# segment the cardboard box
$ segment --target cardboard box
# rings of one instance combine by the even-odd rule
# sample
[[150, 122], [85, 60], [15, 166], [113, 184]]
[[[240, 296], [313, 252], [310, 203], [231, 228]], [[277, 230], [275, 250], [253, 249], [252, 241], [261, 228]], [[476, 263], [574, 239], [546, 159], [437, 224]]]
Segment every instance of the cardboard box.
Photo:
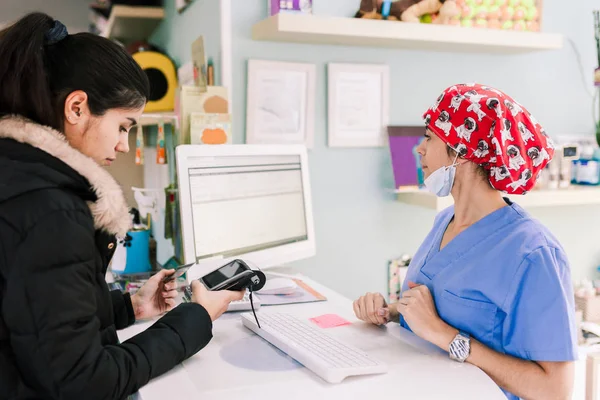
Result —
[[600, 323], [600, 296], [587, 297], [575, 296], [576, 309], [582, 311], [583, 315], [583, 321], [590, 322]]
[[231, 143], [231, 114], [197, 113], [195, 112], [190, 115], [190, 125], [191, 132], [190, 136], [191, 144], [205, 144], [214, 145]]
[[393, 172], [396, 189], [403, 187], [418, 186], [422, 185], [422, 176], [419, 175], [420, 156], [416, 153], [416, 149], [423, 137], [425, 130], [425, 126], [388, 126], [389, 147], [390, 149]]
[[179, 88], [176, 105], [176, 113], [180, 116], [181, 126], [179, 144], [191, 144], [190, 129], [190, 117], [193, 112], [215, 114], [228, 114], [229, 111], [228, 94], [227, 88], [219, 86], [208, 86], [204, 92], [202, 88], [194, 86], [182, 86]]
[[268, 7], [270, 16], [285, 12], [300, 13], [312, 14], [312, 0], [268, 0]]

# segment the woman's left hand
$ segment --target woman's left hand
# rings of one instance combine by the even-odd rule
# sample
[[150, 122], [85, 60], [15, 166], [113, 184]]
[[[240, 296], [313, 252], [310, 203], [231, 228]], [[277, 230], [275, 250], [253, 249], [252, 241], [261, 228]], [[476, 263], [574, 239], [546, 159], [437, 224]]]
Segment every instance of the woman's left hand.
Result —
[[176, 292], [177, 283], [173, 280], [166, 282], [162, 282], [165, 278], [173, 274], [176, 270], [161, 270], [147, 281], [131, 298], [136, 320], [150, 319], [174, 308], [176, 304], [177, 290]]
[[433, 298], [429, 289], [426, 285], [419, 285], [412, 282], [408, 282], [409, 290], [404, 291], [398, 303], [398, 310], [412, 331], [420, 337], [430, 342], [434, 343], [438, 335], [450, 328], [439, 316], [436, 309]]

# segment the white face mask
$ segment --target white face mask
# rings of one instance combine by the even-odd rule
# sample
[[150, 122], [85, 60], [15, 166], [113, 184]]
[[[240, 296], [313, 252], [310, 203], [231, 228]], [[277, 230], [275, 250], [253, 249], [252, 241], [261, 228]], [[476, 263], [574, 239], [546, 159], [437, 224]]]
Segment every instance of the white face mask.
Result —
[[452, 165], [442, 167], [433, 172], [424, 182], [424, 184], [427, 190], [439, 197], [445, 197], [449, 195], [453, 186], [455, 177], [458, 154], [457, 154]]

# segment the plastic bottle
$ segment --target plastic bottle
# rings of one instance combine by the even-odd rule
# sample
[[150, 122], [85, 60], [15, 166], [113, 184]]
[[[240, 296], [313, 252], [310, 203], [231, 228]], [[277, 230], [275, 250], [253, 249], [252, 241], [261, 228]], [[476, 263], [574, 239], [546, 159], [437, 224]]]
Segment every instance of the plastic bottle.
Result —
[[573, 161], [572, 182], [581, 185], [600, 185], [600, 149], [599, 149], [589, 145], [582, 147], [580, 157], [579, 159]]

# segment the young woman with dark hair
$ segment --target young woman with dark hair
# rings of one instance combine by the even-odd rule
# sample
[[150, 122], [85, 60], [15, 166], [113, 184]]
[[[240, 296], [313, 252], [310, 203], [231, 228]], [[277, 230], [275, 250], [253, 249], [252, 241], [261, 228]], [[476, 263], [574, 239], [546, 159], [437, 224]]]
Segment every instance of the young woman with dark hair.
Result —
[[[120, 187], [102, 166], [110, 165], [117, 155], [128, 151], [128, 134], [140, 118], [149, 95], [147, 76], [124, 49], [107, 39], [87, 33], [69, 35], [63, 24], [44, 14], [33, 12], [0, 33], [0, 223], [0, 399], [122, 399], [133, 393], [153, 378], [167, 371], [205, 346], [212, 337], [212, 322], [224, 312], [231, 301], [243, 297], [239, 292], [208, 292], [196, 281], [193, 287], [193, 302], [175, 307], [175, 283], [162, 283], [171, 272], [162, 271], [154, 276], [133, 296], [116, 291], [110, 292], [103, 278], [115, 249], [116, 236], [124, 236], [130, 227], [129, 213]], [[115, 330], [129, 326], [136, 320], [156, 317], [169, 311], [147, 330], [120, 344]]]

